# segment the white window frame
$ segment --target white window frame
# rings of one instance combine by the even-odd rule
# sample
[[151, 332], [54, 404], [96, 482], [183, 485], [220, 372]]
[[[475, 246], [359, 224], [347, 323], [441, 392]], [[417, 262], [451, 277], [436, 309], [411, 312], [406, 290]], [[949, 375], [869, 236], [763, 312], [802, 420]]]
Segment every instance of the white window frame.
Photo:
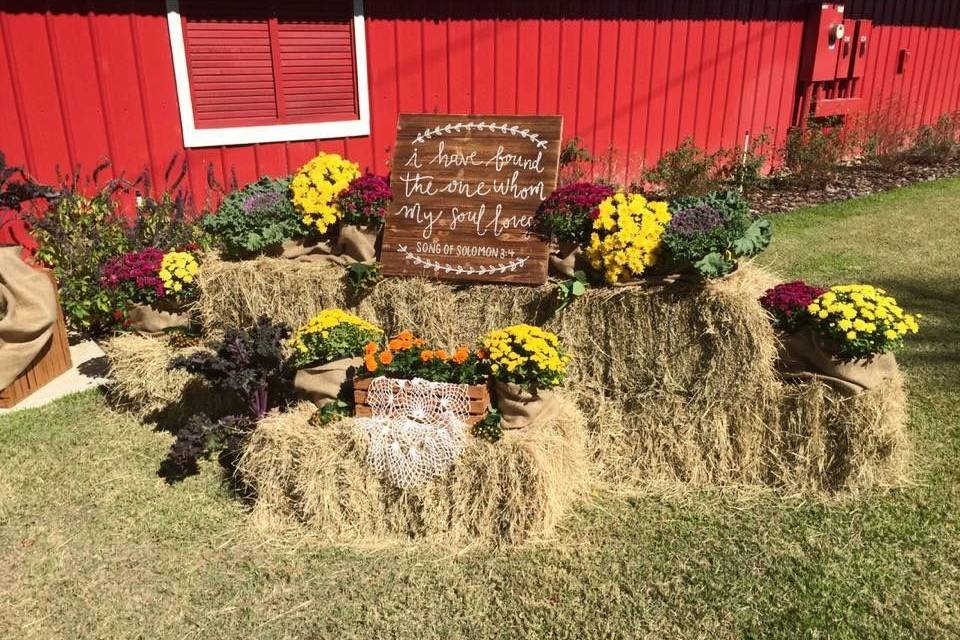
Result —
[[168, 23], [184, 144], [187, 148], [317, 139], [327, 139], [370, 135], [369, 97], [363, 5], [363, 0], [353, 0], [353, 25], [359, 118], [352, 120], [328, 121], [323, 122], [211, 128], [198, 128], [195, 123], [190, 90], [188, 69], [180, 10], [180, 0], [166, 0]]

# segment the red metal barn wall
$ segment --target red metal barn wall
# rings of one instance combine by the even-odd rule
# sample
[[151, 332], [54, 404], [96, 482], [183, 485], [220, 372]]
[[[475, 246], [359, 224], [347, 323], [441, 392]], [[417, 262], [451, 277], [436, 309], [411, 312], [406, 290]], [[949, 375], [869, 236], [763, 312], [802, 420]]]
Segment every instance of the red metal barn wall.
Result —
[[[220, 183], [229, 183], [233, 175], [242, 184], [265, 174], [287, 174], [321, 150], [339, 152], [376, 171], [385, 172], [398, 112], [562, 113], [567, 137], [576, 134], [594, 151], [613, 147], [623, 160], [622, 169], [634, 172], [689, 136], [707, 148], [738, 146], [745, 132], [769, 131], [777, 141], [783, 141], [795, 99], [803, 26], [803, 2], [757, 0], [708, 0], [677, 2], [631, 2], [627, 0], [407, 0], [365, 0], [365, 17], [372, 128], [369, 137], [186, 150], [190, 184], [200, 203], [207, 192], [208, 166]], [[12, 163], [23, 163], [37, 179], [52, 180], [57, 167], [92, 166], [109, 156], [113, 173], [131, 176], [146, 170], [161, 187], [165, 168], [175, 153], [184, 153], [165, 10], [163, 0], [27, 2], [0, 0], [0, 148]], [[847, 3], [847, 17], [870, 17], [875, 23], [863, 93], [869, 102], [896, 95], [911, 105], [913, 124], [934, 121], [939, 114], [960, 108], [960, 2], [949, 0], [861, 0]], [[912, 54], [902, 74], [896, 68], [902, 48]]]

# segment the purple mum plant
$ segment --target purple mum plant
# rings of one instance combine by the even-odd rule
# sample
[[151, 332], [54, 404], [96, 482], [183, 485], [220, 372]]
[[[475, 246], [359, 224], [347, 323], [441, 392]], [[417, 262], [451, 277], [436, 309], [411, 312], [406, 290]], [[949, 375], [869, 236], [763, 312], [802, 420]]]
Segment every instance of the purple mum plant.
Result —
[[159, 276], [164, 252], [156, 248], [148, 248], [140, 251], [128, 253], [112, 259], [105, 263], [101, 271], [101, 286], [110, 291], [120, 295], [131, 303], [151, 304], [166, 296], [164, 285]]
[[825, 289], [810, 285], [801, 280], [791, 282], [782, 283], [766, 291], [759, 300], [761, 305], [774, 317], [776, 327], [789, 333], [797, 330], [803, 323], [808, 305], [825, 292]]
[[599, 214], [598, 207], [607, 198], [614, 194], [615, 189], [609, 185], [589, 182], [577, 182], [556, 189], [540, 206], [541, 224], [558, 240], [584, 245], [588, 239], [592, 222]]
[[387, 208], [392, 199], [392, 192], [386, 178], [368, 173], [353, 180], [348, 187], [339, 196], [338, 202], [343, 213], [342, 221], [346, 224], [378, 228], [383, 222]]

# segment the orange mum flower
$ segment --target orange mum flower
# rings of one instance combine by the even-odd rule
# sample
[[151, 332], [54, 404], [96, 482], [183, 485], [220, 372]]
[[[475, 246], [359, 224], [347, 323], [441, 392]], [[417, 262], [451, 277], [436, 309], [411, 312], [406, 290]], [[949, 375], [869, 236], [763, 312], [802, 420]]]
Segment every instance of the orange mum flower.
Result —
[[364, 355], [371, 355], [377, 352], [378, 346], [375, 342], [370, 342], [365, 346], [364, 351]]
[[374, 372], [377, 370], [378, 366], [373, 354], [369, 354], [364, 357], [364, 363], [366, 368], [368, 372]]
[[447, 360], [449, 357], [449, 355], [445, 350], [441, 349], [435, 352], [436, 357], [441, 360]]
[[393, 361], [394, 357], [392, 352], [388, 350], [389, 351], [384, 351], [380, 354], [379, 359], [381, 364], [386, 365], [390, 365]]
[[410, 348], [412, 344], [412, 340], [402, 334], [388, 341], [388, 348], [395, 351], [406, 350]]
[[459, 346], [451, 359], [457, 364], [462, 364], [468, 359], [469, 355], [468, 349], [464, 346]]
[[434, 352], [430, 350], [425, 350], [420, 353], [420, 358], [422, 362], [429, 362], [434, 356]]

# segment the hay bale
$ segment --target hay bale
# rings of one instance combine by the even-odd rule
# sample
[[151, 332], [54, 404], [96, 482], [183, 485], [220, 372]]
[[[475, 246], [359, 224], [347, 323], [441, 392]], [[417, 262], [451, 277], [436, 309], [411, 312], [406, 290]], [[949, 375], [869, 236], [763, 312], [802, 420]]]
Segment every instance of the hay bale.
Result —
[[795, 493], [814, 491], [833, 492], [890, 487], [902, 484], [907, 480], [910, 443], [904, 428], [906, 400], [902, 377], [898, 375], [875, 389], [851, 397], [838, 392], [824, 383], [816, 381], [784, 385], [781, 398], [779, 428], [770, 432], [766, 474], [769, 483]]
[[256, 492], [253, 523], [268, 529], [300, 521], [329, 542], [371, 543], [413, 539], [460, 545], [478, 544], [513, 545], [548, 536], [587, 484], [588, 472], [583, 415], [566, 399], [559, 417], [549, 423], [507, 433], [499, 443], [491, 444], [474, 439], [450, 473], [428, 484], [403, 491], [382, 482], [366, 464], [366, 437], [351, 418], [320, 429], [307, 424], [314, 407], [305, 403], [288, 412], [273, 414], [259, 424], [237, 467], [242, 480]]
[[166, 427], [176, 428], [192, 415], [199, 412], [215, 417], [229, 413], [230, 407], [221, 394], [214, 393], [201, 378], [181, 370], [169, 370], [168, 365], [176, 355], [188, 355], [203, 348], [197, 347], [176, 350], [164, 337], [148, 337], [133, 333], [116, 335], [101, 345], [111, 365], [109, 393], [118, 406]]
[[214, 254], [207, 254], [197, 280], [201, 295], [197, 308], [206, 331], [252, 326], [258, 317], [265, 314], [277, 321], [287, 322], [291, 327], [297, 327], [322, 309], [349, 306], [345, 267], [323, 262], [304, 262], [286, 259], [264, 257], [243, 261], [223, 261]]

